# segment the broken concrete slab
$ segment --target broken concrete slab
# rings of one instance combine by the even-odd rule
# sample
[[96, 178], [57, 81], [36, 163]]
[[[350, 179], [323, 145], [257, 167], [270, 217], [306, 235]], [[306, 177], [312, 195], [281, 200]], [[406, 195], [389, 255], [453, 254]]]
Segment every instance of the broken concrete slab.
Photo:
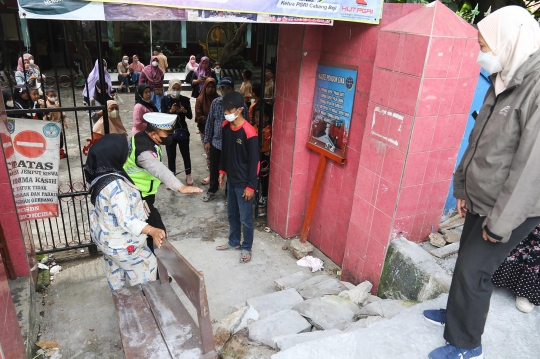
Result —
[[462, 227], [460, 231], [460, 229], [456, 228], [451, 230], [445, 231], [444, 232], [443, 236], [447, 243], [455, 243], [460, 242], [461, 237], [462, 233]]
[[369, 317], [362, 319], [359, 320], [350, 324], [345, 328], [344, 332], [353, 331], [359, 329], [363, 329], [368, 327], [375, 323], [386, 319], [382, 317], [378, 316], [369, 316]]
[[347, 286], [347, 290], [350, 290], [356, 287], [355, 285], [349, 282], [343, 281], [340, 282], [343, 284], [346, 288]]
[[244, 315], [248, 308], [246, 305], [245, 307], [233, 313], [214, 324], [212, 326], [214, 337], [214, 341], [216, 349], [219, 352], [225, 344], [230, 338], [233, 333], [234, 329], [238, 327]]
[[293, 308], [308, 319], [316, 326], [321, 329], [327, 330], [336, 329], [342, 330], [346, 328], [348, 324], [352, 323], [355, 314], [359, 313], [360, 308], [350, 300], [333, 295], [307, 300]]
[[437, 297], [442, 293], [448, 292], [451, 284], [451, 276], [436, 263], [435, 258], [418, 245], [403, 238], [398, 238], [390, 243], [387, 253], [378, 291], [378, 295], [385, 298], [418, 301], [423, 301]]
[[313, 276], [308, 273], [304, 271], [300, 271], [291, 275], [278, 279], [274, 281], [276, 290], [279, 291], [291, 288], [293, 288], [297, 285], [311, 278]]
[[259, 315], [259, 319], [265, 318], [273, 314], [280, 312], [284, 310], [291, 309], [303, 301], [302, 297], [293, 287], [282, 291], [276, 292], [253, 298], [247, 299], [247, 304], [253, 308]]
[[272, 315], [248, 325], [249, 335], [250, 339], [267, 345], [271, 347], [275, 347], [274, 338], [279, 336], [296, 334], [309, 331], [311, 330], [311, 324], [295, 310], [285, 310]]
[[314, 248], [312, 244], [308, 242], [304, 243], [300, 242], [301, 241], [297, 238], [293, 238], [295, 239], [292, 239], [289, 245], [289, 249], [294, 257], [297, 259], [300, 259], [304, 257], [313, 251]]
[[447, 230], [461, 226], [464, 224], [465, 218], [460, 217], [459, 215], [456, 215], [452, 217], [443, 222], [439, 225], [439, 230]]
[[412, 306], [413, 303], [400, 300], [395, 300], [387, 299], [385, 300], [371, 303], [360, 309], [353, 319], [357, 320], [364, 319], [370, 316], [377, 316], [382, 317], [386, 319], [390, 319], [396, 316], [404, 310]]
[[429, 236], [430, 243], [434, 246], [439, 248], [444, 246], [446, 245], [446, 241], [442, 235], [438, 233], [431, 233]]
[[357, 286], [352, 289], [344, 291], [339, 294], [339, 298], [340, 297], [352, 300], [351, 301], [359, 306], [362, 306], [366, 304], [368, 299], [371, 294], [370, 292], [373, 286], [369, 281], [364, 281]]
[[458, 252], [459, 251], [460, 243], [456, 242], [443, 247], [432, 250], [430, 253], [435, 256], [439, 258], [444, 258], [454, 254]]
[[265, 345], [250, 341], [248, 337], [247, 329], [239, 332], [231, 337], [231, 338], [223, 348], [219, 355], [220, 359], [267, 359], [277, 352], [276, 350], [272, 349]]
[[248, 306], [240, 322], [237, 327], [233, 329], [233, 334], [235, 334], [241, 330], [245, 329], [250, 324], [255, 321], [259, 320], [259, 315], [255, 309], [250, 306]]
[[340, 281], [330, 276], [326, 275], [317, 275], [301, 283], [295, 287], [299, 294], [305, 299], [309, 299], [321, 297], [325, 295], [337, 295], [343, 291], [347, 289]]
[[333, 335], [342, 333], [341, 331], [336, 329], [331, 329], [333, 330], [315, 331], [304, 333], [289, 335], [281, 336], [274, 338], [275, 346], [281, 350], [285, 350], [294, 346], [301, 343], [312, 341], [324, 338]]

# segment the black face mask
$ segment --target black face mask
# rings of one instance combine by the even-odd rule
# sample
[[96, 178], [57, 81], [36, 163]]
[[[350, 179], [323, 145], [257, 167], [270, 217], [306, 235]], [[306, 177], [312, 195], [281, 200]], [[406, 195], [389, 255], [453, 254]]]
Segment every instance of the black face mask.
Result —
[[166, 146], [172, 144], [173, 140], [172, 135], [169, 135], [165, 137], [161, 137], [160, 135], [161, 144]]

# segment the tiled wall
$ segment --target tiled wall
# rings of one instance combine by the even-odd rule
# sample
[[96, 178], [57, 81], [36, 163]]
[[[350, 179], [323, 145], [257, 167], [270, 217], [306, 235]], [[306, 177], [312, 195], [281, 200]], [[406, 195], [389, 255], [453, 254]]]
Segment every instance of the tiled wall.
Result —
[[[478, 51], [476, 31], [439, 2], [434, 7], [423, 8], [385, 28], [380, 32], [367, 113], [367, 124], [362, 145], [351, 219], [343, 268], [346, 279], [355, 282], [368, 279], [377, 285], [380, 276], [388, 243], [398, 235], [417, 241], [425, 239], [431, 232], [437, 230], [466, 124], [478, 77], [479, 69], [475, 62]], [[436, 24], [447, 24], [436, 29]]]
[[11, 292], [8, 284], [6, 274], [4, 270], [4, 265], [0, 256], [0, 339], [0, 353], [3, 353], [5, 358], [22, 359], [26, 357], [25, 349], [14, 304], [11, 296]]

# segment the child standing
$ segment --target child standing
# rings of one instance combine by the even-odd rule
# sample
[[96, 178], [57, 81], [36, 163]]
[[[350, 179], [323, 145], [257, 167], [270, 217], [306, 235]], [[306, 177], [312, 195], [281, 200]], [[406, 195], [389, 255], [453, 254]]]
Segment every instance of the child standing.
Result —
[[[60, 104], [58, 100], [58, 96], [56, 91], [51, 88], [46, 90], [45, 94], [46, 96], [46, 100], [40, 99], [38, 102], [40, 108], [60, 108]], [[63, 128], [67, 129], [68, 127], [66, 120], [66, 116], [65, 112], [61, 111], [57, 111], [42, 115], [44, 120], [54, 122], [56, 122], [63, 131]], [[60, 138], [60, 159], [67, 158], [64, 149], [63, 149], [65, 133], [62, 131]], [[59, 123], [63, 121], [63, 126]]]

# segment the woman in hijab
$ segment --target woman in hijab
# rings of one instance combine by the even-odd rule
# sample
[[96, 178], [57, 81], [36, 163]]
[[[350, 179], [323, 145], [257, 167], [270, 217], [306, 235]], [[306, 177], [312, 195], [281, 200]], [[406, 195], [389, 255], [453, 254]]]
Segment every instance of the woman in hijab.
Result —
[[130, 93], [130, 79], [131, 77], [129, 69], [129, 57], [127, 56], [123, 56], [122, 61], [118, 63], [117, 67], [118, 73], [118, 80], [120, 81], [120, 85], [119, 90], [122, 91], [124, 87], [126, 88], [128, 93]]
[[[95, 91], [97, 83], [98, 85], [100, 80], [99, 75], [99, 60], [96, 60], [95, 65], [88, 77], [82, 93], [85, 99], [84, 99], [86, 103], [90, 103], [90, 98], [91, 100], [94, 96]], [[107, 64], [104, 59], [102, 65], [104, 68], [104, 76], [106, 84], [107, 91], [107, 95], [110, 97], [113, 93], [112, 84], [110, 75], [107, 70]], [[106, 102], [101, 102], [102, 105]]]
[[6, 110], [11, 110], [15, 109], [14, 100], [13, 96], [10, 90], [8, 89], [2, 89], [2, 94], [5, 107]]
[[[118, 104], [112, 100], [107, 101], [108, 114], [109, 134], [122, 134], [129, 137], [120, 117], [119, 108]], [[102, 116], [96, 123], [93, 127], [93, 139], [99, 139], [105, 135], [104, 123], [104, 119]]]
[[511, 251], [540, 223], [540, 188], [537, 181], [540, 176], [540, 111], [540, 27], [532, 15], [525, 9], [517, 6], [506, 6], [492, 13], [478, 23], [480, 49], [477, 63], [490, 73], [492, 84], [485, 97], [484, 102], [469, 138], [470, 142], [455, 173], [453, 190], [459, 215], [466, 217], [446, 309], [424, 311], [425, 318], [434, 323], [445, 326], [444, 337], [448, 344], [431, 352], [428, 357], [434, 359], [483, 358], [481, 339], [488, 314], [493, 287], [492, 276]]
[[84, 170], [90, 190], [91, 202], [95, 207], [90, 213], [90, 226], [92, 239], [103, 253], [105, 269], [110, 289], [117, 290], [125, 287], [126, 283], [131, 286], [156, 280], [157, 268], [156, 258], [147, 246], [146, 236], [150, 235], [153, 239], [155, 244], [159, 247], [166, 236], [165, 231], [151, 226], [146, 223], [148, 216], [140, 193], [138, 189], [124, 170], [123, 166], [128, 157], [128, 144], [124, 135], [120, 134], [107, 134], [90, 148]]
[[[212, 78], [207, 78], [204, 84], [201, 92], [199, 96], [196, 101], [195, 110], [195, 120], [197, 124], [202, 143], [204, 149], [204, 142], [206, 122], [209, 112], [212, 103], [214, 99], [220, 97], [216, 90], [216, 80]], [[207, 170], [209, 170], [210, 165], [210, 161], [209, 152], [205, 148], [206, 154]], [[209, 176], [202, 180], [202, 184], [206, 185], [211, 181]]]
[[159, 113], [161, 110], [161, 100], [163, 96], [164, 90], [163, 82], [164, 76], [164, 72], [159, 66], [158, 56], [151, 56], [151, 63], [144, 68], [139, 79], [139, 84], [147, 84], [151, 91], [151, 101], [157, 108]]
[[15, 74], [15, 77], [17, 85], [26, 85], [30, 87], [37, 87], [37, 80], [40, 75], [39, 68], [34, 63], [34, 57], [30, 54], [26, 53], [21, 57], [18, 60], [17, 70]]
[[191, 54], [189, 62], [186, 65], [185, 69], [185, 73], [186, 75], [190, 73], [191, 71], [195, 71], [198, 67], [200, 65], [196, 62], [196, 58], [193, 54], [192, 56]]
[[209, 58], [205, 56], [201, 58], [201, 61], [198, 67], [194, 72], [192, 79], [192, 85], [193, 89], [192, 96], [197, 99], [202, 92], [203, 87], [205, 84], [206, 79], [211, 78], [217, 79], [215, 73], [210, 66], [210, 62]]
[[173, 125], [173, 142], [166, 146], [167, 157], [168, 161], [168, 168], [172, 173], [176, 173], [176, 147], [178, 146], [183, 159], [186, 176], [186, 184], [191, 186], [193, 183], [192, 175], [189, 142], [190, 144], [190, 135], [187, 123], [186, 118], [191, 120], [193, 116], [189, 97], [181, 96], [181, 81], [178, 79], [171, 79], [169, 82], [169, 90], [162, 99], [161, 110], [162, 113], [175, 114], [177, 117]]
[[151, 101], [151, 90], [149, 86], [145, 84], [137, 86], [135, 100], [136, 103], [134, 107], [133, 114], [133, 119], [132, 136], [146, 129], [147, 122], [144, 120], [143, 115], [149, 112], [159, 112], [158, 108]]

